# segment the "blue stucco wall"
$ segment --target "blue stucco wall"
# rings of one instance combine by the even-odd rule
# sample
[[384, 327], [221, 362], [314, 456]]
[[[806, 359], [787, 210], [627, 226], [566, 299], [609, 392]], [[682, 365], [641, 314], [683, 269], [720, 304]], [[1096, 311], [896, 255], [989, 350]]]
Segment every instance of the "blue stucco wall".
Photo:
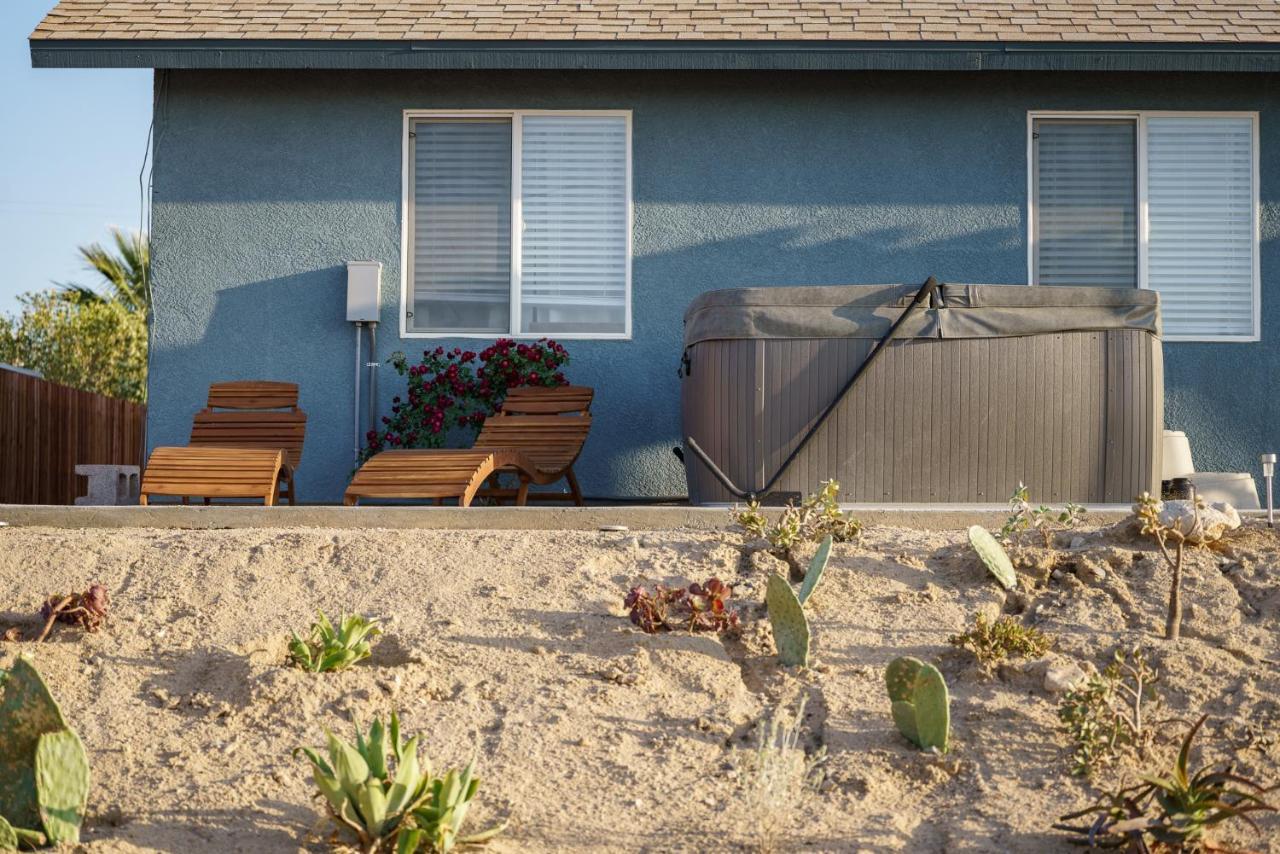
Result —
[[[1280, 203], [1280, 98], [1273, 75], [807, 72], [168, 72], [158, 78], [153, 209], [155, 308], [148, 444], [183, 444], [209, 381], [235, 378], [296, 379], [311, 423], [299, 484], [305, 500], [336, 500], [350, 472], [353, 332], [345, 320], [345, 260], [374, 258], [385, 264], [379, 355], [426, 346], [422, 339], [398, 339], [402, 109], [409, 108], [633, 109], [633, 341], [565, 341], [572, 354], [571, 380], [598, 388], [594, 433], [578, 471], [589, 495], [683, 495], [683, 471], [669, 449], [678, 440], [678, 365], [683, 308], [701, 290], [748, 285], [913, 282], [932, 274], [951, 281], [1017, 283], [1026, 281], [1026, 112], [1033, 109], [1189, 109], [1261, 111], [1263, 341], [1258, 344], [1167, 344], [1167, 427], [1188, 431], [1201, 470], [1253, 470], [1257, 452], [1280, 448], [1270, 381], [1280, 366], [1280, 259], [1276, 241]], [[398, 388], [394, 372], [384, 367], [380, 387], [385, 402]]]

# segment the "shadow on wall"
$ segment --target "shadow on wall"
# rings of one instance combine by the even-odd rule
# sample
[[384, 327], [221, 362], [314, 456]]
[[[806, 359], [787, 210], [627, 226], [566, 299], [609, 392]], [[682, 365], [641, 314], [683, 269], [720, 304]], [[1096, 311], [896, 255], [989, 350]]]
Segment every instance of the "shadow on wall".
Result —
[[[981, 230], [930, 241], [906, 227], [876, 228], [853, 219], [774, 209], [740, 211], [733, 227], [749, 232], [730, 239], [699, 239], [707, 223], [690, 221], [697, 209], [681, 208], [637, 213], [637, 248], [633, 271], [633, 339], [629, 341], [566, 341], [572, 357], [570, 380], [597, 388], [593, 430], [578, 471], [586, 492], [596, 495], [677, 496], [685, 492], [683, 469], [669, 449], [680, 442], [678, 366], [683, 345], [682, 317], [687, 305], [698, 293], [715, 288], [776, 285], [918, 282], [933, 273], [954, 280], [992, 280], [991, 271], [1001, 265], [1008, 282], [1019, 272], [1016, 251], [1006, 250], [1014, 226]], [[303, 500], [338, 500], [351, 472], [354, 330], [345, 320], [345, 266], [328, 267], [213, 291], [207, 316], [198, 298], [180, 304], [161, 288], [157, 301], [157, 332], [151, 383], [150, 445], [186, 443], [192, 414], [203, 406], [208, 383], [228, 379], [272, 379], [299, 382], [301, 406], [309, 415], [306, 451], [298, 479]], [[389, 300], [379, 332], [380, 404], [383, 413], [404, 384], [386, 362], [395, 349], [412, 354], [436, 345], [476, 347], [477, 341], [398, 338], [398, 304]], [[692, 238], [699, 241], [675, 251], [648, 251], [643, 247], [687, 243]], [[815, 241], [814, 234], [841, 235]]]
[[150, 385], [156, 404], [149, 409], [148, 446], [187, 444], [193, 414], [205, 405], [208, 386], [215, 381], [254, 379], [298, 382], [301, 407], [308, 415], [307, 438], [298, 483], [302, 500], [311, 501], [339, 497], [351, 470], [351, 415], [354, 332], [345, 319], [345, 266], [331, 266], [309, 272], [263, 280], [195, 295], [213, 300], [206, 313], [203, 299], [181, 302], [163, 288], [157, 288], [156, 315]]

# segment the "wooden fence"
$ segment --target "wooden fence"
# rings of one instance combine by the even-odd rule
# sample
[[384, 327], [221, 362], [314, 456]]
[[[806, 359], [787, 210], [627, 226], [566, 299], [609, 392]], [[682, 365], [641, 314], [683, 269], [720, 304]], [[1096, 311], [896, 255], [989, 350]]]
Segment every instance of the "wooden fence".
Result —
[[74, 474], [76, 464], [142, 465], [146, 406], [74, 389], [0, 367], [0, 503], [29, 504], [73, 504], [75, 497], [84, 493], [84, 478]]

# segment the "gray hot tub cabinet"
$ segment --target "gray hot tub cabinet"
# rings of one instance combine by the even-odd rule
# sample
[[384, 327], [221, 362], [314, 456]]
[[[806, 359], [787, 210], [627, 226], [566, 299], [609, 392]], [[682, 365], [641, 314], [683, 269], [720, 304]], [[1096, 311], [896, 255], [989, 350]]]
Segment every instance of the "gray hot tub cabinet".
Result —
[[[1126, 503], [1145, 490], [1158, 495], [1163, 405], [1163, 370], [1157, 293], [1141, 289], [945, 284], [909, 320], [788, 469], [774, 489], [808, 494], [829, 477], [840, 481], [842, 502], [1003, 503], [1020, 480], [1028, 485], [1035, 501]], [[683, 428], [740, 489], [757, 491], [766, 483], [918, 291], [915, 285], [735, 288], [704, 293], [694, 301], [685, 314], [685, 355], [681, 394]], [[737, 500], [686, 447], [684, 455], [690, 499], [696, 504]]]

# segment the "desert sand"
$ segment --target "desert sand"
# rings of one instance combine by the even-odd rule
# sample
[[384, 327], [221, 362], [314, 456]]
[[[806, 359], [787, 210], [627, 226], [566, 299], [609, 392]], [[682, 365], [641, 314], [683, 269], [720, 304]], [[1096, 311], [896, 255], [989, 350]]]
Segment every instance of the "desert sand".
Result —
[[[288, 530], [0, 529], [0, 625], [38, 634], [37, 610], [46, 595], [103, 583], [114, 597], [111, 624], [93, 635], [60, 626], [49, 643], [0, 643], [0, 668], [30, 653], [90, 750], [93, 784], [84, 839], [90, 852], [278, 852], [327, 849], [328, 826], [297, 745], [321, 745], [326, 727], [350, 734], [351, 722], [400, 710], [407, 731], [425, 733], [426, 752], [439, 767], [476, 757], [483, 782], [470, 827], [510, 821], [490, 851], [730, 851], [759, 843], [747, 796], [757, 719], [778, 705], [808, 697], [803, 744], [826, 753], [824, 782], [802, 800], [780, 847], [813, 851], [1048, 852], [1076, 850], [1051, 823], [1141, 770], [1128, 760], [1091, 783], [1070, 775], [1070, 749], [1044, 676], [1051, 665], [1102, 668], [1118, 645], [1142, 644], [1160, 671], [1159, 739], [1147, 768], [1163, 768], [1187, 722], [1208, 711], [1199, 758], [1234, 761], [1239, 772], [1280, 783], [1280, 539], [1254, 522], [1188, 559], [1183, 639], [1161, 641], [1169, 572], [1146, 541], [1122, 526], [1062, 537], [1063, 548], [1030, 553], [1023, 595], [1007, 596], [985, 573], [961, 531], [929, 532], [873, 526], [858, 543], [837, 544], [823, 584], [809, 605], [815, 641], [813, 667], [799, 672], [778, 667], [762, 602], [771, 559], [734, 531], [564, 532], [292, 529]], [[740, 639], [678, 633], [647, 636], [628, 624], [621, 599], [633, 583], [702, 581], [712, 575], [731, 583], [744, 623]], [[952, 691], [952, 745], [943, 758], [917, 751], [894, 728], [883, 683], [884, 665], [901, 654], [937, 663]], [[304, 631], [317, 608], [379, 616], [387, 629], [370, 658], [345, 673], [316, 675], [285, 666], [289, 630]], [[1043, 658], [986, 670], [946, 638], [970, 626], [977, 611], [1012, 612], [1052, 636], [1055, 648]], [[1223, 844], [1280, 853], [1280, 818], [1266, 815], [1258, 835], [1243, 827], [1220, 835]]]

